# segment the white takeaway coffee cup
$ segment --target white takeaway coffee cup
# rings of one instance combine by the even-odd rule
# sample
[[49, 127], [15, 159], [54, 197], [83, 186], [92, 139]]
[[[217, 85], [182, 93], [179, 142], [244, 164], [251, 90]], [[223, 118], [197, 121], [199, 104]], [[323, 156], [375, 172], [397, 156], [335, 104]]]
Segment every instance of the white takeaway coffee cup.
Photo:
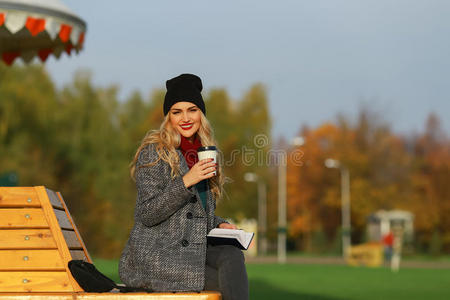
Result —
[[[205, 159], [213, 158], [213, 161], [211, 162], [217, 163], [217, 148], [214, 146], [205, 146], [203, 147], [199, 147], [197, 150], [199, 161]], [[213, 174], [215, 175], [218, 173], [215, 171], [213, 171]]]

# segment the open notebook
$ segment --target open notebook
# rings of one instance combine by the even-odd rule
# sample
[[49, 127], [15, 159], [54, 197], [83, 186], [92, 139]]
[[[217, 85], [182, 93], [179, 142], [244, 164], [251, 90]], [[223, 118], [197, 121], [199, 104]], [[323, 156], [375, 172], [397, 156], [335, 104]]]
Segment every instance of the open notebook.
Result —
[[218, 228], [214, 228], [208, 233], [207, 238], [209, 244], [216, 245], [233, 245], [243, 250], [247, 250], [255, 234], [251, 232], [245, 232], [244, 230], [224, 229]]

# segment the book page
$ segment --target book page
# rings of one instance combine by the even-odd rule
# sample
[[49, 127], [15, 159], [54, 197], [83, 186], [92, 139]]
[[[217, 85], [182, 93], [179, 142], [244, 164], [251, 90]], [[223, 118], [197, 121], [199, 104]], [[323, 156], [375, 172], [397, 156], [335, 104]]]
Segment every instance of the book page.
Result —
[[228, 229], [214, 228], [209, 232], [208, 236], [216, 237], [231, 238], [235, 238], [244, 248], [248, 248], [249, 244], [251, 241], [253, 237], [254, 233], [249, 233], [242, 230]]

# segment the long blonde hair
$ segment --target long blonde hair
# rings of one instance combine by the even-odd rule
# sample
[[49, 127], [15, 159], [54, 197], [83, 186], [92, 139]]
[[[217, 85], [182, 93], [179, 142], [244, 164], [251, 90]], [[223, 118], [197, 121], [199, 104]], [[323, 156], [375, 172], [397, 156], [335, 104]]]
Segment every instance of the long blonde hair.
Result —
[[[139, 166], [140, 167], [148, 167], [154, 165], [161, 159], [169, 164], [171, 168], [171, 178], [173, 179], [178, 175], [180, 175], [180, 164], [179, 157], [175, 149], [180, 146], [181, 140], [180, 132], [173, 128], [170, 122], [169, 114], [167, 114], [160, 126], [159, 130], [151, 130], [147, 132], [136, 152], [133, 160], [130, 164], [130, 173], [133, 180], [135, 181], [136, 165], [140, 151], [149, 144], [156, 144], [156, 150], [159, 158], [154, 162], [153, 162]], [[223, 194], [223, 186], [226, 179], [222, 171], [221, 155], [217, 155], [217, 161], [218, 165], [217, 170], [217, 175], [208, 179], [210, 189], [217, 201], [221, 199]], [[205, 146], [217, 146], [217, 142], [215, 141], [213, 131], [211, 125], [201, 110], [201, 123], [197, 133], [201, 143]]]

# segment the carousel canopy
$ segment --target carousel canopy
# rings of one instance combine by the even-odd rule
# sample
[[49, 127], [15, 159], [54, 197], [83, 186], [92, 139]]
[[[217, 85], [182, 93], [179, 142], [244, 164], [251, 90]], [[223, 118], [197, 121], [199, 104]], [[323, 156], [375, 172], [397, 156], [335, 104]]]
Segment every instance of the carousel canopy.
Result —
[[26, 63], [30, 62], [36, 55], [41, 59], [44, 63], [50, 54], [59, 59], [61, 53], [66, 52], [69, 56], [73, 52], [77, 53], [82, 49], [86, 30], [86, 23], [59, 0], [0, 0], [0, 55], [2, 60], [8, 65], [12, 64], [16, 58], [20, 57]]

